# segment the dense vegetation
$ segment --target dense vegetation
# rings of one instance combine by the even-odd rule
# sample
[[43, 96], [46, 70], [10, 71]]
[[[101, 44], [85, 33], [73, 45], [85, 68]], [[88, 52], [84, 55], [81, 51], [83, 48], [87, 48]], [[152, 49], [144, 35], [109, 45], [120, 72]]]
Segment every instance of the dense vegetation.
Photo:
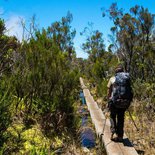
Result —
[[[10, 154], [13, 152], [19, 152], [19, 149], [24, 148], [22, 153], [27, 151], [22, 145], [26, 140], [24, 136], [25, 131], [37, 125], [44, 137], [49, 138], [59, 136], [63, 137], [63, 134], [68, 132], [72, 133], [76, 131], [74, 111], [74, 102], [76, 101], [79, 90], [79, 77], [83, 76], [88, 79], [92, 86], [96, 88], [97, 97], [102, 97], [105, 101], [106, 93], [106, 86], [108, 78], [113, 75], [115, 66], [119, 63], [123, 64], [125, 69], [131, 74], [134, 91], [134, 98], [143, 103], [139, 109], [141, 113], [145, 113], [145, 107], [149, 108], [148, 118], [153, 118], [155, 110], [155, 63], [155, 47], [154, 24], [154, 15], [150, 13], [148, 9], [138, 6], [131, 8], [128, 13], [124, 13], [122, 9], [118, 9], [116, 4], [112, 4], [110, 8], [102, 14], [109, 16], [114, 25], [111, 29], [111, 35], [109, 35], [111, 42], [107, 50], [105, 49], [103, 33], [96, 30], [91, 29], [91, 25], [82, 32], [82, 35], [86, 36], [86, 40], [82, 45], [83, 50], [88, 53], [89, 57], [85, 60], [76, 57], [73, 40], [77, 32], [70, 26], [73, 19], [72, 14], [68, 13], [66, 17], [62, 17], [61, 21], [54, 22], [47, 29], [37, 30], [34, 26], [29, 38], [25, 39], [21, 42], [14, 36], [10, 37], [5, 35], [5, 23], [3, 19], [0, 19], [0, 95], [0, 151], [4, 154]], [[47, 154], [48, 145], [45, 141], [45, 144], [39, 148], [42, 153]], [[29, 150], [32, 154], [38, 151], [35, 147], [39, 144], [33, 144], [34, 147]], [[33, 141], [30, 142], [32, 146]]]
[[[20, 120], [24, 123], [25, 127], [29, 127], [34, 124], [38, 123], [43, 133], [48, 136], [51, 136], [59, 133], [60, 134], [64, 131], [70, 130], [74, 127], [73, 122], [74, 121], [73, 114], [73, 103], [74, 103], [78, 87], [79, 71], [71, 65], [74, 57], [73, 39], [75, 35], [75, 30], [71, 30], [70, 24], [72, 19], [71, 13], [61, 19], [62, 21], [53, 23], [47, 30], [43, 29], [40, 31], [35, 31], [35, 34], [27, 41], [23, 41], [21, 45], [15, 37], [9, 37], [4, 34], [5, 28], [4, 22], [1, 18], [0, 32], [1, 48], [0, 47], [1, 59], [0, 65], [1, 77], [0, 94], [1, 98], [0, 103], [0, 109], [1, 113], [0, 118], [0, 144], [4, 152], [11, 153], [11, 151], [17, 151], [18, 146], [15, 147], [11, 141], [11, 136], [7, 128], [16, 120]], [[17, 140], [13, 140], [17, 143], [21, 141], [20, 133], [18, 133]], [[5, 146], [5, 142], [8, 142]]]

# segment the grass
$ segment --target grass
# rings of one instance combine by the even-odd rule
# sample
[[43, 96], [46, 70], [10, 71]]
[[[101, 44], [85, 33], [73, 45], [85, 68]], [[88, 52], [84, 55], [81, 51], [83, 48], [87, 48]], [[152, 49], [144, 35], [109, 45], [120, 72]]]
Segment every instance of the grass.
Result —
[[[133, 117], [136, 124], [139, 130], [140, 131], [137, 131], [132, 121], [129, 117], [126, 117], [125, 124], [125, 129], [126, 133], [129, 138], [133, 143], [135, 148], [139, 154], [143, 155], [154, 155], [155, 153], [155, 119], [150, 119], [147, 115], [147, 113], [144, 107], [144, 104], [141, 104], [140, 101], [135, 100], [132, 104], [134, 106], [131, 108]], [[152, 112], [152, 117], [154, 117], [154, 115]]]

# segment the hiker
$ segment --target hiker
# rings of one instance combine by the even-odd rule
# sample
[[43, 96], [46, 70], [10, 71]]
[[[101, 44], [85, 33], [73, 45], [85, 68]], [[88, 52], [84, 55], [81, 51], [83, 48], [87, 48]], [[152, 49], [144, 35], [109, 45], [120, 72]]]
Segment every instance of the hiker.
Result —
[[123, 140], [123, 136], [124, 132], [123, 127], [124, 129], [124, 118], [125, 112], [130, 105], [133, 96], [132, 91], [130, 84], [130, 80], [129, 73], [124, 72], [122, 65], [118, 65], [115, 70], [115, 76], [111, 77], [107, 85], [108, 89], [107, 95], [108, 101], [108, 108], [110, 112], [110, 119], [111, 127], [110, 125], [111, 133], [111, 140], [119, 142], [122, 142]]

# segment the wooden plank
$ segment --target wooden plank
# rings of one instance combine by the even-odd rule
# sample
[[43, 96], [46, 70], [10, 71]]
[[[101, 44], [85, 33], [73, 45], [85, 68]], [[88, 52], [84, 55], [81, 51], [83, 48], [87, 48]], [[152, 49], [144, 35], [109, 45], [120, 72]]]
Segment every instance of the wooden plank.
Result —
[[89, 110], [92, 121], [95, 127], [96, 133], [101, 139], [104, 144], [107, 154], [108, 155], [138, 155], [138, 154], [129, 140], [126, 135], [125, 133], [124, 135], [123, 143], [117, 143], [110, 140], [111, 133], [110, 130], [110, 123], [109, 119], [106, 119], [102, 111], [98, 106], [97, 102], [95, 102], [93, 98], [90, 93], [90, 92], [85, 85], [82, 78], [80, 78], [80, 81], [81, 87], [83, 90], [83, 91], [88, 109]]

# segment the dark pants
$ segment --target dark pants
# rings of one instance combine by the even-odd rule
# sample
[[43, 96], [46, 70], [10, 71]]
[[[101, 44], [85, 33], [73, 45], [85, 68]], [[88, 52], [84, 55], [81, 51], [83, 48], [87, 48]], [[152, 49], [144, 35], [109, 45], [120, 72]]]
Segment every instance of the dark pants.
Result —
[[120, 109], [116, 108], [113, 106], [111, 106], [110, 109], [110, 114], [111, 130], [112, 133], [116, 133], [118, 136], [119, 137], [123, 137], [124, 132], [123, 127], [124, 129], [124, 121], [125, 109]]

